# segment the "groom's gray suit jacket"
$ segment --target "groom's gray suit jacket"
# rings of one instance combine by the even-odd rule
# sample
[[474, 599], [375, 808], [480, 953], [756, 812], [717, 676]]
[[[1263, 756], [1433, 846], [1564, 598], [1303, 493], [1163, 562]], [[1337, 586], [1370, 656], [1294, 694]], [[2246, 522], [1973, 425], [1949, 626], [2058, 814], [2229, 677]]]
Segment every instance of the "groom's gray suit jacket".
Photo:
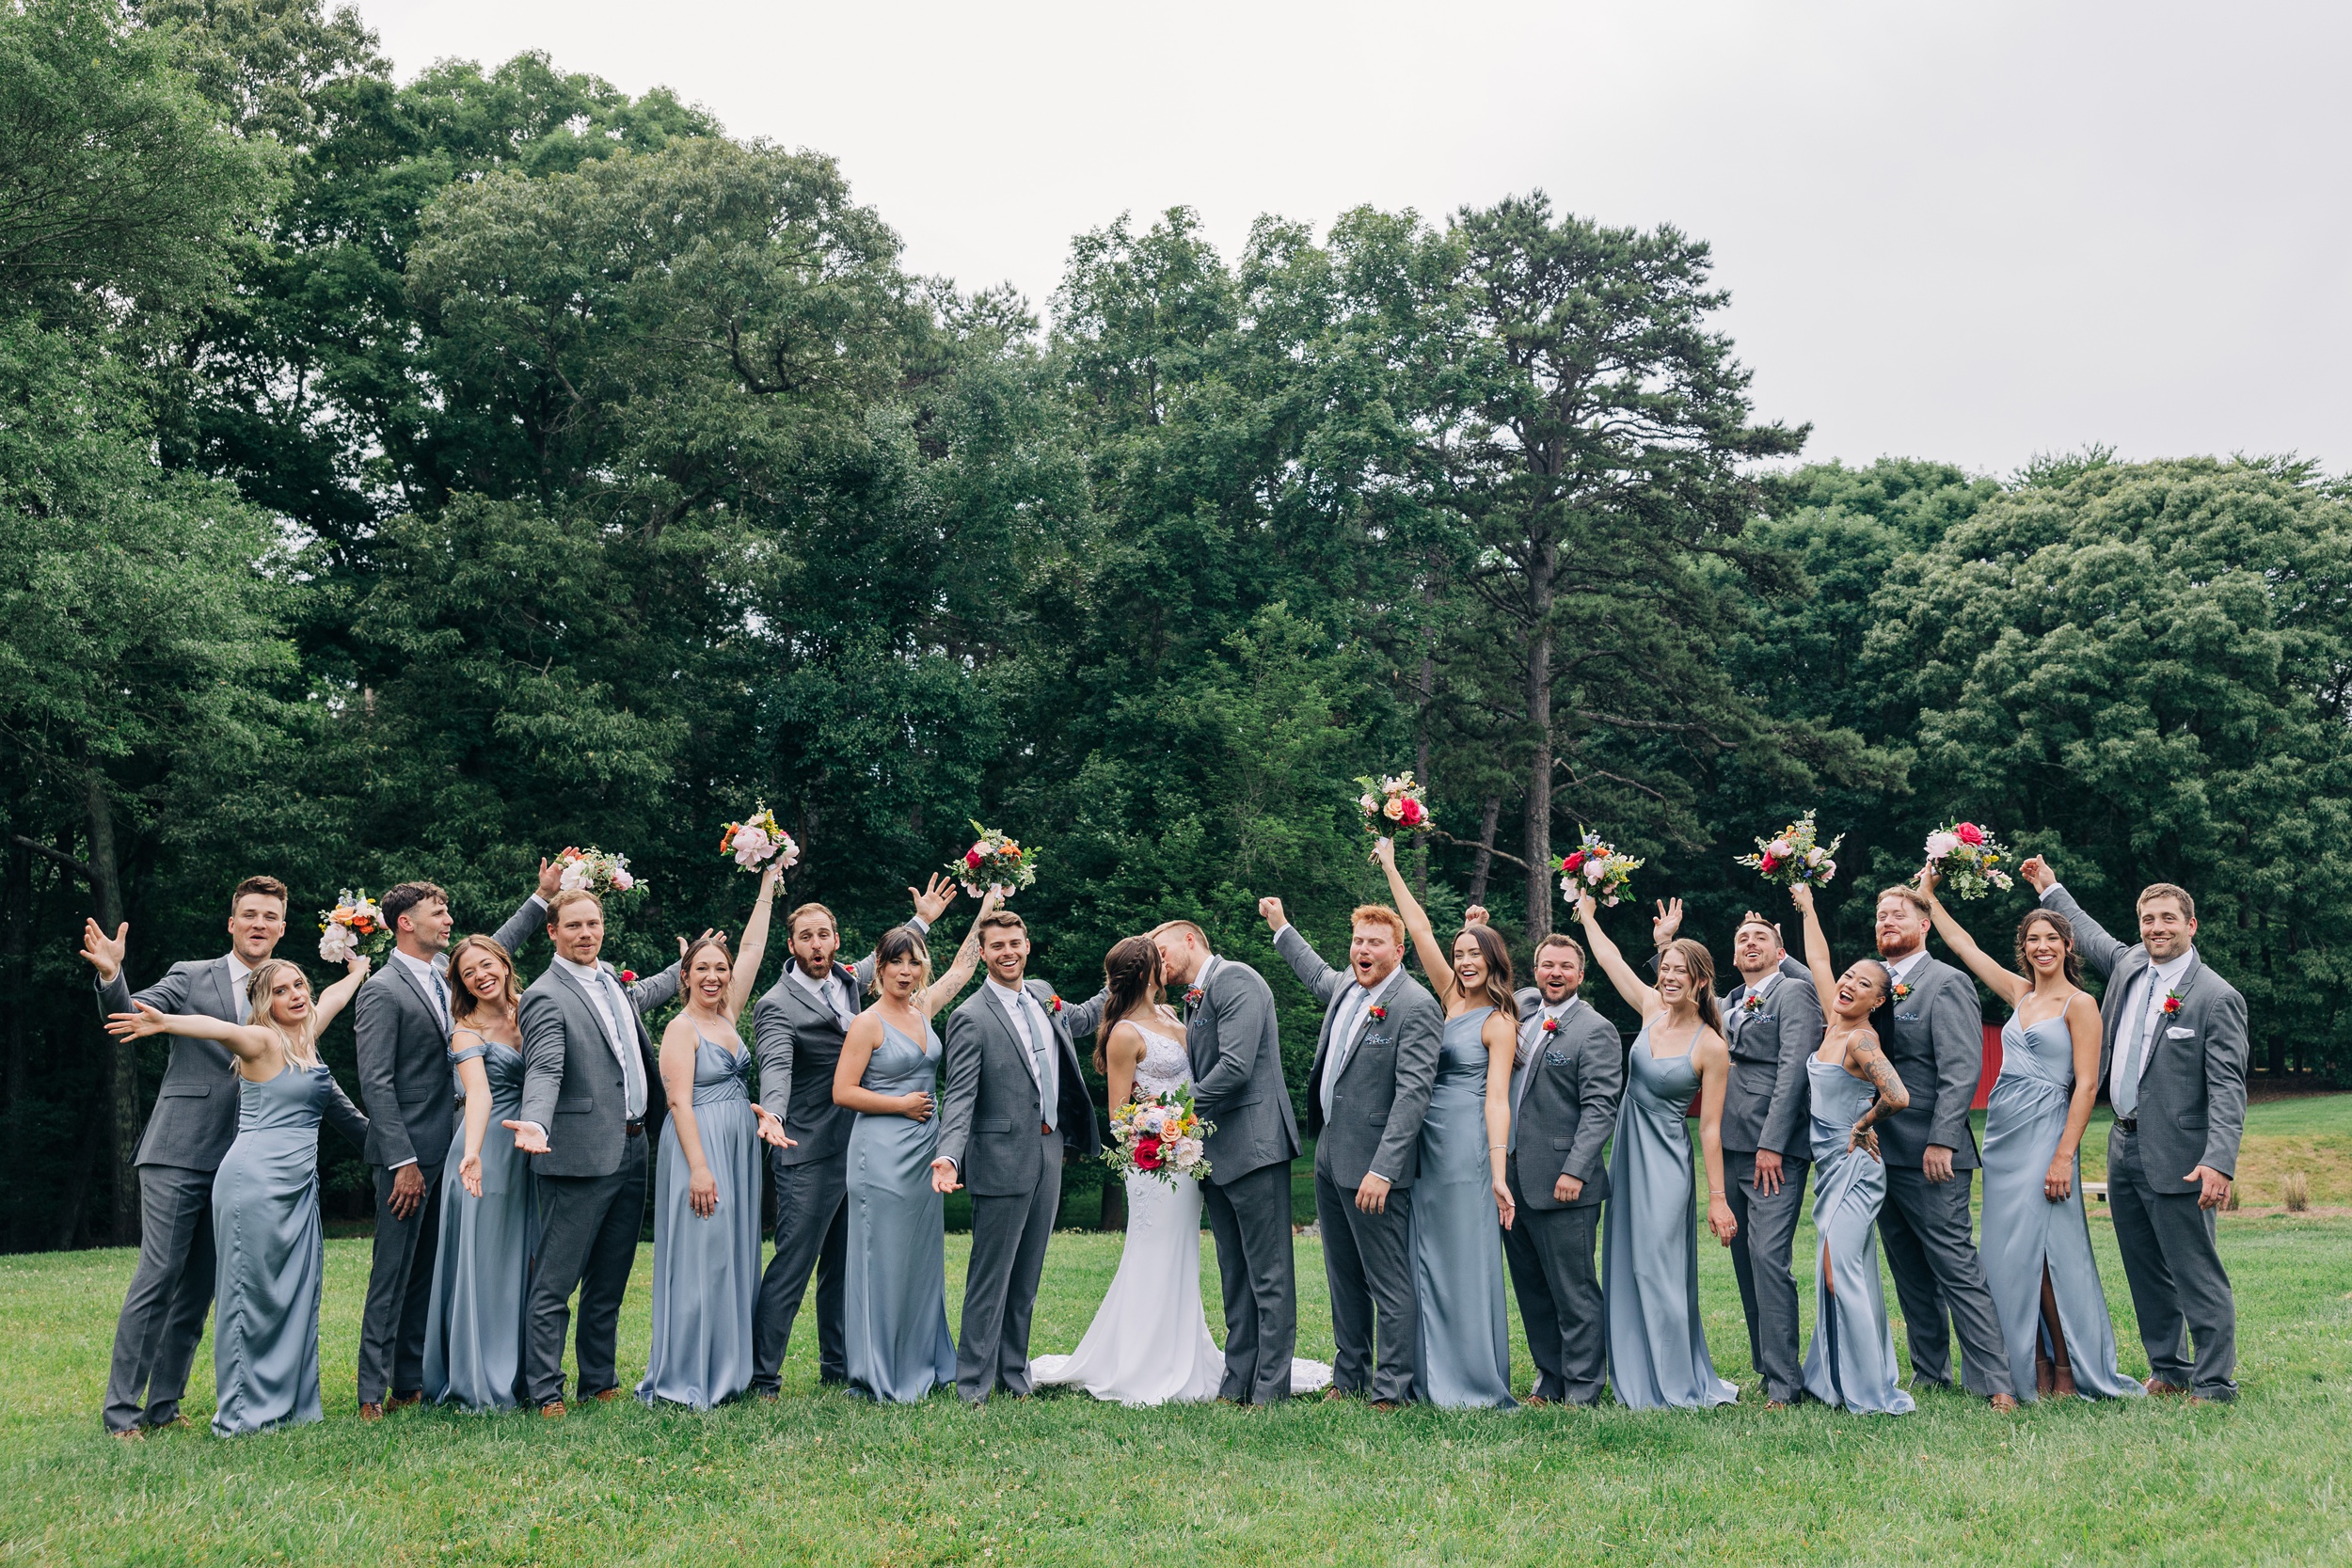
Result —
[[1881, 1045], [1909, 1093], [1910, 1106], [1878, 1123], [1886, 1166], [1919, 1169], [1929, 1145], [1950, 1148], [1954, 1171], [1975, 1170], [1979, 1163], [1969, 1113], [1983, 1066], [1982, 1012], [1973, 978], [1931, 957], [1922, 957], [1908, 974], [1909, 994], [1884, 1002], [1870, 1017]]
[[[1515, 1101], [1509, 1136], [1510, 1169], [1518, 1180], [1522, 1200], [1531, 1211], [1593, 1206], [1611, 1196], [1606, 1152], [1613, 1131], [1624, 1082], [1626, 1051], [1619, 1030], [1587, 1003], [1579, 1002], [1551, 1035], [1540, 1035], [1514, 1082]], [[1518, 993], [1522, 1026], [1543, 1008], [1541, 991], [1530, 987]], [[1562, 1175], [1577, 1177], [1583, 1185], [1576, 1201], [1563, 1205], [1552, 1195]]]
[[[545, 1128], [550, 1151], [532, 1158], [536, 1173], [553, 1177], [603, 1177], [619, 1170], [626, 1144], [625, 1080], [599, 1017], [580, 982], [555, 961], [522, 995], [520, 1012], [526, 1072], [518, 1118]], [[639, 1052], [646, 1092], [643, 1133], [649, 1141], [658, 1135], [666, 1102], [653, 1045], [641, 1015], [675, 998], [679, 982], [675, 964], [654, 977], [621, 987], [631, 1005], [618, 1022]], [[600, 961], [599, 968], [613, 975], [612, 966]]]
[[[1036, 1073], [1004, 1002], [985, 984], [951, 1014], [944, 1042], [946, 1083], [938, 1153], [955, 1163], [962, 1181], [975, 1196], [1024, 1196], [1038, 1188], [1043, 1153], [1040, 1096]], [[1044, 1015], [1059, 1063], [1056, 1124], [1066, 1154], [1095, 1155], [1103, 1147], [1073, 1039], [1073, 1030], [1091, 1034], [1101, 1009], [1097, 1002], [1057, 1007], [1056, 993], [1044, 981], [1027, 977], [1022, 987]]]
[[1719, 1000], [1731, 1063], [1722, 1119], [1722, 1147], [1732, 1152], [1775, 1151], [1789, 1163], [1810, 1160], [1809, 1089], [1805, 1061], [1820, 1046], [1826, 1027], [1823, 1010], [1808, 971], [1786, 956], [1753, 1013], [1741, 1010], [1745, 984], [1733, 988]]
[[[354, 1003], [358, 1087], [370, 1119], [365, 1160], [388, 1169], [411, 1162], [435, 1167], [446, 1161], [453, 1140], [456, 1094], [441, 1017], [414, 974], [395, 957], [389, 956], [361, 988]], [[546, 907], [535, 894], [526, 899], [492, 938], [514, 958], [538, 924]], [[435, 968], [446, 970], [446, 957], [437, 955]]]
[[1220, 957], [1211, 966], [1199, 1001], [1185, 1008], [1186, 1048], [1194, 1079], [1195, 1104], [1200, 1116], [1216, 1129], [1204, 1143], [1213, 1184], [1222, 1186], [1259, 1170], [1293, 1160], [1300, 1149], [1296, 1122], [1283, 1073], [1275, 1001], [1263, 976], [1248, 965]]
[[[2190, 1192], [2185, 1179], [2199, 1164], [2233, 1179], [2247, 1104], [2245, 1076], [2249, 1053], [2248, 1016], [2244, 998], [2227, 982], [2194, 958], [2174, 986], [2183, 1002], [2177, 1014], [2159, 1020], [2139, 1081], [2137, 1148], [2143, 1172], [2159, 1192]], [[2107, 1086], [2131, 984], [2150, 964], [2145, 946], [2121, 942], [2094, 921], [2062, 886], [2054, 886], [2042, 902], [2074, 924], [2082, 958], [2105, 979], [2100, 1083]]]
[[[238, 1122], [239, 1089], [234, 1057], [220, 1041], [171, 1035], [167, 1064], [134, 1163], [215, 1172], [235, 1137]], [[160, 980], [133, 996], [125, 970], [96, 987], [101, 1016], [132, 1012], [134, 1000], [168, 1014], [199, 1014], [234, 1023], [241, 1014], [231, 983], [230, 958], [225, 955], [215, 959], [177, 962]]]
[[1308, 1087], [1309, 1132], [1317, 1137], [1316, 1168], [1343, 1190], [1359, 1187], [1367, 1174], [1376, 1170], [1396, 1188], [1409, 1187], [1417, 1177], [1420, 1138], [1440, 1053], [1443, 1014], [1433, 995], [1400, 968], [1386, 985], [1385, 1018], [1369, 1019], [1334, 1085], [1331, 1117], [1327, 1127], [1322, 1114], [1321, 1086], [1333, 1045], [1332, 1035], [1341, 1002], [1357, 983], [1352, 970], [1333, 970], [1319, 958], [1294, 926], [1285, 926], [1276, 939], [1277, 950], [1326, 1008]]

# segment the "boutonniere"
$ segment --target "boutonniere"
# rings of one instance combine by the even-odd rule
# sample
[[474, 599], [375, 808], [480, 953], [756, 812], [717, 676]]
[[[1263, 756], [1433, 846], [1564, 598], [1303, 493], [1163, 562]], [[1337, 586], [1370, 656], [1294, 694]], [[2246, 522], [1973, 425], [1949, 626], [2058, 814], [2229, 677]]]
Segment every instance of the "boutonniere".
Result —
[[1894, 987], [1892, 992], [1893, 999], [1899, 1002], [1907, 999], [1912, 994], [1913, 987], [1907, 982], [1898, 982]]
[[1375, 1004], [1369, 1010], [1369, 1018], [1375, 1022], [1386, 1020], [1387, 1012], [1386, 1007]]
[[2182, 1007], [2184, 999], [2178, 989], [2169, 989], [2162, 1004], [2162, 1012], [2168, 1018], [2177, 1015]]
[[1547, 1016], [1541, 1022], [1541, 1031], [1547, 1035], [1556, 1034], [1559, 1030], [1559, 1021], [1555, 1018]]
[[1202, 987], [1196, 985], [1187, 989], [1184, 993], [1184, 1003], [1187, 1007], [1197, 1006], [1204, 1000], [1205, 991]]
[[1050, 995], [1049, 1011], [1057, 1015], [1063, 1008], [1063, 1000], [1057, 994]]
[[1758, 1010], [1763, 1003], [1759, 994], [1751, 993], [1743, 997], [1740, 1005], [1743, 1013], [1752, 1014]]
[[618, 972], [618, 976], [621, 982], [627, 984], [635, 983], [639, 976], [631, 970], [623, 969]]

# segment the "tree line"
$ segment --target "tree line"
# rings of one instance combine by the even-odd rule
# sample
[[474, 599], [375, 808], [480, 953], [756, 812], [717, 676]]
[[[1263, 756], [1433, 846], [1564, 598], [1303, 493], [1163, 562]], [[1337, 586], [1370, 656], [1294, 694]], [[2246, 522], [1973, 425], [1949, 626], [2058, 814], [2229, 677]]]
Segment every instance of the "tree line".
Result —
[[[1649, 859], [1637, 890], [1685, 896], [1703, 940], [1771, 896], [1731, 857], [1809, 805], [1847, 839], [1834, 923], [1849, 946], [1939, 820], [1986, 820], [2118, 922], [2146, 880], [2194, 889], [2203, 951], [2249, 998], [2258, 1069], [2338, 1084], [2352, 1078], [2352, 490], [2293, 456], [2123, 463], [2096, 448], [1990, 479], [1927, 459], [1799, 465], [1807, 430], [1756, 418], [1701, 239], [1597, 224], [1528, 194], [1434, 219], [1362, 207], [1320, 230], [1270, 215], [1228, 257], [1185, 208], [1080, 234], [1050, 302], [911, 273], [894, 232], [823, 154], [739, 138], [664, 89], [634, 97], [537, 54], [397, 79], [356, 14], [310, 0], [20, 0], [0, 24], [0, 807], [8, 820], [0, 928], [9, 973], [0, 1245], [21, 1249], [129, 1240], [138, 1212], [127, 1164], [162, 1056], [104, 1038], [72, 941], [84, 915], [131, 924], [133, 976], [219, 950], [227, 890], [260, 870], [294, 887], [293, 957], [338, 890], [424, 877], [451, 889], [462, 928], [492, 925], [565, 843], [624, 850], [652, 885], [617, 916], [619, 955], [656, 967], [676, 933], [740, 920], [752, 885], [715, 852], [721, 825], [764, 799], [804, 847], [787, 897], [821, 897], [870, 942], [982, 818], [1043, 849], [1040, 885], [1023, 896], [1048, 977], [1089, 991], [1112, 940], [1178, 914], [1261, 961], [1255, 898], [1275, 892], [1323, 940], [1378, 885], [1353, 817], [1356, 775], [1414, 768], [1438, 822], [1410, 857], [1437, 920], [1484, 901], [1519, 951], [1561, 918], [1549, 863], [1582, 825]], [[365, 1172], [335, 1146], [328, 1202], [364, 1212]], [[1312, 1047], [1303, 995], [1285, 992], [1292, 1077]], [[1968, 911], [1997, 942], [2025, 893]]]

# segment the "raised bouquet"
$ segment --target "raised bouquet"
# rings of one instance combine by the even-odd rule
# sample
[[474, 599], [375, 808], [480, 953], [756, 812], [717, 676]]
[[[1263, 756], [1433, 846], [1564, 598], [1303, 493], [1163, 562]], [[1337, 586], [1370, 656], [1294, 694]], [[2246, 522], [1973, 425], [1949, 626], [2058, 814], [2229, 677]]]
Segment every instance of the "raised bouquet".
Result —
[[1560, 875], [1561, 893], [1572, 901], [1586, 891], [1603, 907], [1613, 907], [1621, 901], [1629, 886], [1632, 872], [1645, 863], [1642, 859], [1622, 854], [1594, 832], [1581, 829], [1579, 847], [1558, 860], [1554, 868]]
[[1836, 853], [1844, 837], [1840, 833], [1825, 846], [1819, 843], [1813, 810], [1806, 811], [1799, 820], [1788, 825], [1770, 839], [1756, 839], [1758, 853], [1738, 857], [1737, 863], [1757, 870], [1767, 880], [1786, 887], [1803, 883], [1817, 887], [1826, 885], [1836, 874]]
[[365, 955], [372, 960], [380, 960], [391, 944], [391, 930], [379, 905], [361, 889], [356, 894], [346, 888], [339, 892], [337, 906], [320, 913], [321, 938], [318, 950], [320, 958], [328, 963], [346, 964], [354, 954]]
[[648, 884], [630, 871], [625, 855], [603, 851], [592, 846], [585, 848], [567, 847], [557, 856], [557, 863], [562, 866], [561, 890], [567, 891], [584, 890], [601, 895], [627, 893], [645, 888]]
[[1994, 890], [2007, 891], [2013, 885], [2010, 874], [2001, 865], [2010, 851], [1994, 838], [1990, 831], [1972, 822], [1963, 821], [1937, 829], [1928, 836], [1925, 846], [1928, 865], [1953, 895], [1963, 900], [1975, 900]]
[[800, 859], [800, 850], [795, 840], [782, 829], [773, 813], [760, 800], [754, 814], [741, 822], [729, 822], [723, 832], [719, 852], [732, 857], [739, 867], [756, 871], [771, 859], [779, 859], [782, 868], [790, 869]]
[[1356, 780], [1361, 791], [1359, 803], [1365, 830], [1376, 837], [1391, 837], [1404, 832], [1425, 832], [1435, 825], [1426, 805], [1423, 787], [1409, 769], [1403, 774], [1376, 779], [1361, 775]]
[[1104, 1163], [1120, 1175], [1139, 1171], [1173, 1185], [1179, 1177], [1204, 1180], [1212, 1170], [1205, 1153], [1205, 1138], [1215, 1131], [1215, 1125], [1200, 1118], [1189, 1088], [1141, 1096], [1116, 1108], [1112, 1114], [1112, 1143], [1102, 1152]]
[[1025, 847], [1000, 831], [987, 828], [975, 819], [971, 824], [978, 836], [960, 859], [948, 863], [947, 870], [971, 896], [981, 897], [993, 887], [1002, 888], [1008, 899], [1017, 891], [1035, 884], [1034, 850]]

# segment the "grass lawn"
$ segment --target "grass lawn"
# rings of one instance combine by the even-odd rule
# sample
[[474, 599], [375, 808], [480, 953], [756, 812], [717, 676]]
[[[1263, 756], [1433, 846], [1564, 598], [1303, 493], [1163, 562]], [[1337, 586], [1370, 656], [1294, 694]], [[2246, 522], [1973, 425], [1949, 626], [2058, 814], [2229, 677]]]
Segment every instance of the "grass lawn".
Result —
[[[2257, 1105], [2249, 1137], [2275, 1175], [2310, 1160], [2317, 1212], [2287, 1216], [2256, 1191], [2220, 1230], [2239, 1299], [2243, 1398], [2233, 1407], [2069, 1402], [2003, 1419], [1971, 1400], [1926, 1395], [1919, 1414], [1897, 1420], [1759, 1409], [1727, 1257], [1710, 1243], [1700, 1254], [1707, 1328], [1719, 1370], [1743, 1386], [1741, 1404], [1704, 1414], [1558, 1411], [1376, 1414], [1359, 1405], [1125, 1410], [1062, 1394], [966, 1412], [946, 1394], [920, 1407], [877, 1408], [816, 1387], [813, 1347], [798, 1335], [782, 1402], [696, 1415], [618, 1402], [559, 1422], [411, 1411], [364, 1428], [354, 1418], [354, 1354], [368, 1254], [361, 1240], [330, 1242], [323, 1337], [327, 1421], [303, 1430], [224, 1442], [194, 1431], [125, 1446], [103, 1435], [98, 1415], [114, 1320], [133, 1255], [118, 1251], [2, 1258], [0, 1560], [50, 1563], [310, 1561], [1057, 1563], [1202, 1562], [2225, 1562], [2352, 1561], [2352, 1486], [2341, 1485], [2352, 1413], [2352, 1225], [2338, 1180], [2352, 1141], [2352, 1096]], [[1117, 1267], [1118, 1237], [1071, 1231], [1056, 1239], [1038, 1314], [1035, 1351], [1073, 1347]], [[1301, 1354], [1331, 1354], [1319, 1249], [1300, 1238]], [[2145, 1374], [2109, 1225], [2096, 1205], [2092, 1228], [2130, 1372]], [[644, 1258], [622, 1328], [624, 1375], [644, 1367], [647, 1326]], [[213, 1404], [208, 1339], [187, 1403], [200, 1422]], [[966, 1238], [949, 1237], [950, 1312], [956, 1307]]]

